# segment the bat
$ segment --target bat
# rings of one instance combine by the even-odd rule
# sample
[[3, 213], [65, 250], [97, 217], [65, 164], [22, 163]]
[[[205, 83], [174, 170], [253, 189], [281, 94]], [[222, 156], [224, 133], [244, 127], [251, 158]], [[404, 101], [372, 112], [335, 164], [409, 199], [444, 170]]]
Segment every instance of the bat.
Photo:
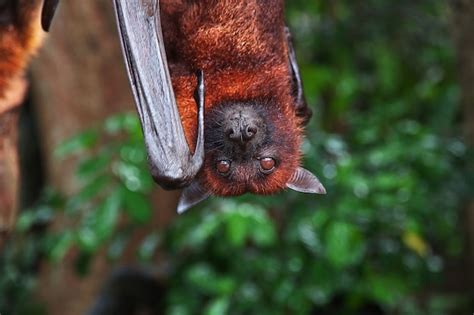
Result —
[[284, 22], [283, 0], [114, 0], [117, 21], [128, 73], [143, 130], [152, 176], [157, 183], [167, 189], [184, 188], [178, 206], [178, 212], [181, 213], [210, 196], [237, 196], [248, 192], [266, 195], [273, 194], [287, 188], [306, 193], [325, 193], [325, 189], [316, 176], [300, 166], [301, 157], [300, 146], [303, 136], [303, 128], [312, 114], [304, 99], [301, 79], [289, 31]]
[[[183, 189], [177, 209], [180, 214], [210, 196], [237, 196], [246, 193], [269, 195], [288, 188], [301, 192], [324, 194], [325, 189], [316, 176], [300, 166], [301, 160], [300, 146], [303, 138], [303, 128], [311, 116], [311, 111], [305, 102], [299, 70], [289, 31], [284, 22], [284, 4], [282, 0], [113, 0], [119, 33], [130, 83], [144, 135], [151, 175], [158, 184], [166, 189]], [[50, 0], [45, 3], [42, 18], [43, 28], [48, 29], [58, 0]]]

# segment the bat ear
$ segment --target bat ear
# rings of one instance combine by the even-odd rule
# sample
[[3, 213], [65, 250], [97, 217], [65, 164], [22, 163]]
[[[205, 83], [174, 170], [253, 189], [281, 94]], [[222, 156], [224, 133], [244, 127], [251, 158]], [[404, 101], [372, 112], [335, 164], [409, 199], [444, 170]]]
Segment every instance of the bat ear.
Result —
[[183, 190], [178, 203], [177, 212], [180, 214], [184, 213], [187, 210], [208, 198], [212, 194], [199, 184], [195, 179], [190, 185]]
[[298, 167], [286, 185], [289, 188], [296, 191], [305, 193], [326, 194], [326, 190], [325, 189], [317, 177], [307, 170], [303, 168]]

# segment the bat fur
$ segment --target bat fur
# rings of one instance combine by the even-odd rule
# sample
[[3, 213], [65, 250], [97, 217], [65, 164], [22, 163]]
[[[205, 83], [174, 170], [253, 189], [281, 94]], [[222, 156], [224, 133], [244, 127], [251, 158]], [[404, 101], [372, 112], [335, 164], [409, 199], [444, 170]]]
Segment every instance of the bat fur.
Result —
[[[204, 166], [197, 177], [201, 185], [213, 195], [230, 196], [250, 192], [258, 194], [271, 194], [283, 189], [299, 166], [301, 161], [300, 147], [303, 135], [303, 123], [306, 117], [297, 116], [291, 70], [289, 63], [289, 51], [284, 20], [284, 3], [280, 0], [219, 0], [183, 1], [165, 0], [160, 2], [164, 38], [172, 82], [187, 141], [192, 150], [196, 141], [197, 119], [197, 109], [193, 96], [196, 84], [195, 70], [200, 69], [205, 75], [206, 96], [205, 111], [206, 156]], [[277, 164], [274, 172], [264, 175], [258, 172], [254, 166], [244, 162], [236, 166], [231, 177], [224, 177], [217, 173], [215, 167], [216, 159], [213, 152], [212, 125], [218, 125], [221, 117], [215, 113], [237, 104], [253, 107], [266, 118], [266, 132], [272, 134], [266, 139], [265, 148], [272, 155], [276, 155]]]
[[23, 78], [25, 69], [31, 58], [36, 52], [43, 40], [44, 33], [40, 26], [41, 1], [23, 0], [16, 1], [6, 0], [0, 0], [0, 97], [0, 101], [6, 97], [6, 94], [11, 87], [12, 83]]

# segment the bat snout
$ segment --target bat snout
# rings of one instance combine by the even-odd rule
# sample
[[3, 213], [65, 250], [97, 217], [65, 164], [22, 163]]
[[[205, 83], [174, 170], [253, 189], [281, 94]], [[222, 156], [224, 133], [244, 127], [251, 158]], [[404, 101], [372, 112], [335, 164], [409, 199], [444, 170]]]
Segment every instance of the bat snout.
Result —
[[256, 124], [250, 123], [248, 124], [239, 124], [238, 126], [234, 126], [226, 129], [226, 134], [230, 141], [245, 143], [253, 139], [258, 132], [258, 128]]
[[263, 121], [256, 111], [250, 107], [236, 106], [237, 107], [231, 110], [225, 115], [223, 124], [224, 128], [225, 135], [227, 139], [234, 143], [245, 144], [252, 141], [258, 137], [262, 130], [261, 129], [263, 125]]

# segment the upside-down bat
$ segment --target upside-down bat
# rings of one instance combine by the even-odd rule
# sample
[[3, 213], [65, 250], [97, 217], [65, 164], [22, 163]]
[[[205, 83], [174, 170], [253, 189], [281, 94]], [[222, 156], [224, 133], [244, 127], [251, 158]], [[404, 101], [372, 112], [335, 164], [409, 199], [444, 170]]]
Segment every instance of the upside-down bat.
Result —
[[324, 188], [316, 177], [299, 166], [302, 127], [309, 117], [310, 112], [304, 100], [299, 72], [288, 29], [284, 25], [283, 0], [187, 0], [114, 0], [118, 23], [128, 70], [143, 128], [153, 177], [164, 188], [185, 187], [178, 208], [179, 213], [211, 195], [234, 196], [249, 192], [259, 194], [271, 194], [288, 187], [301, 192], [324, 193]]
[[[114, 0], [119, 31], [130, 81], [141, 122], [152, 176], [158, 184], [167, 189], [184, 188], [177, 210], [182, 212], [210, 196], [237, 196], [248, 192], [267, 195], [288, 188], [305, 193], [325, 193], [323, 186], [315, 176], [300, 166], [301, 155], [300, 150], [304, 126], [312, 113], [305, 103], [299, 72], [289, 32], [284, 22], [284, 0]], [[52, 15], [44, 14], [43, 24], [48, 25]]]

